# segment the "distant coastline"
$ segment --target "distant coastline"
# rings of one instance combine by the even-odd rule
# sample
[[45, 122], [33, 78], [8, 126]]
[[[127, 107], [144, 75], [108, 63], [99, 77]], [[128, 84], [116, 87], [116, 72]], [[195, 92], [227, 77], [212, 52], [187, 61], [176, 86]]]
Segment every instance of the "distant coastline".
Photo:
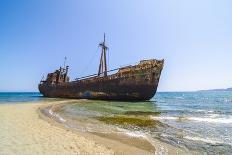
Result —
[[222, 89], [216, 89], [202, 90], [198, 90], [201, 91], [232, 91], [232, 87], [228, 88]]

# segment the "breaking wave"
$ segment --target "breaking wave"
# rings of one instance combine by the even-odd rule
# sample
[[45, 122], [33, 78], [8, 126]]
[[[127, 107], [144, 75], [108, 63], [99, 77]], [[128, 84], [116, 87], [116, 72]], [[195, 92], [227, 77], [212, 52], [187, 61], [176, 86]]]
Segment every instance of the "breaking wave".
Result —
[[230, 124], [232, 123], [232, 119], [231, 115], [230, 117], [224, 116], [226, 117], [218, 117], [218, 115], [212, 116], [214, 115], [207, 117], [186, 117], [170, 116], [162, 116], [160, 117], [152, 116], [151, 119], [158, 120], [168, 120], [183, 121], [191, 121], [198, 122], [213, 123]]
[[199, 141], [212, 144], [214, 145], [219, 144], [223, 144], [223, 142], [219, 140], [215, 139], [204, 138], [200, 137], [185, 136], [183, 138], [190, 140], [197, 141]]

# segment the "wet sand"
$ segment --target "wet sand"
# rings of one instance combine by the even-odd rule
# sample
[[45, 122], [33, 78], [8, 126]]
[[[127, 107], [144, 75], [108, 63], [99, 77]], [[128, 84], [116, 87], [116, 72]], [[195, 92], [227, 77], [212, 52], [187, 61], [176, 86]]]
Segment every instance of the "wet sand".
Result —
[[[112, 137], [111, 138], [102, 136], [95, 134], [95, 135], [88, 133], [83, 133], [75, 131], [65, 128], [60, 124], [47, 117], [40, 113], [40, 109], [52, 105], [65, 104], [60, 101], [49, 103], [33, 103], [11, 104], [1, 104], [0, 107], [0, 154], [6, 155], [15, 154], [22, 154], [26, 155], [33, 154], [69, 154], [92, 155], [107, 155], [111, 154], [120, 155], [135, 155], [164, 154], [188, 154], [191, 152], [185, 152], [185, 150], [180, 149], [164, 143], [157, 141], [154, 151], [150, 152], [146, 150], [135, 146], [139, 144], [138, 143], [135, 145], [121, 142], [116, 140]], [[133, 142], [133, 139], [130, 141]]]

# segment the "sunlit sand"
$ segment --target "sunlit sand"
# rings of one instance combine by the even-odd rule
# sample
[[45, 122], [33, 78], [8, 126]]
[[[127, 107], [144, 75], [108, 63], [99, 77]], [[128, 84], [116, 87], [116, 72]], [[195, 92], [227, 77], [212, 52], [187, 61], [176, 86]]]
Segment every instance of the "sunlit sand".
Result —
[[11, 105], [0, 105], [0, 118], [1, 122], [0, 131], [0, 154], [7, 154], [5, 155], [14, 154], [62, 154], [97, 154], [108, 155], [113, 154], [113, 150], [112, 150], [94, 142], [68, 130], [55, 126], [41, 119], [36, 111], [38, 107], [42, 106], [44, 104], [13, 104]]
[[57, 101], [50, 103], [45, 103], [41, 102], [37, 103], [8, 104], [0, 104], [0, 120], [1, 124], [0, 129], [0, 150], [1, 154], [7, 155], [12, 154], [56, 154], [70, 154], [99, 155], [122, 154], [134, 154], [132, 155], [141, 154], [158, 154], [162, 153], [169, 154], [185, 154], [185, 152], [170, 145], [159, 142], [157, 142], [157, 146], [155, 146], [155, 152], [150, 152], [133, 146], [133, 142], [129, 145], [113, 139], [113, 137], [109, 138], [102, 136], [97, 135], [93, 135], [86, 133], [81, 133], [65, 128], [42, 115], [39, 109], [45, 107], [49, 105], [56, 105], [63, 102], [61, 101]]

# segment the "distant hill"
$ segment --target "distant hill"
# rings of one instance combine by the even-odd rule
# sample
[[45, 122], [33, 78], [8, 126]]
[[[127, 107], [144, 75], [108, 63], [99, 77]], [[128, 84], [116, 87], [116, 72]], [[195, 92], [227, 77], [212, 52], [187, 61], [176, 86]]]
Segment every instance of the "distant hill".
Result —
[[216, 89], [204, 90], [199, 90], [202, 91], [232, 91], [232, 86], [231, 88], [221, 89]]

